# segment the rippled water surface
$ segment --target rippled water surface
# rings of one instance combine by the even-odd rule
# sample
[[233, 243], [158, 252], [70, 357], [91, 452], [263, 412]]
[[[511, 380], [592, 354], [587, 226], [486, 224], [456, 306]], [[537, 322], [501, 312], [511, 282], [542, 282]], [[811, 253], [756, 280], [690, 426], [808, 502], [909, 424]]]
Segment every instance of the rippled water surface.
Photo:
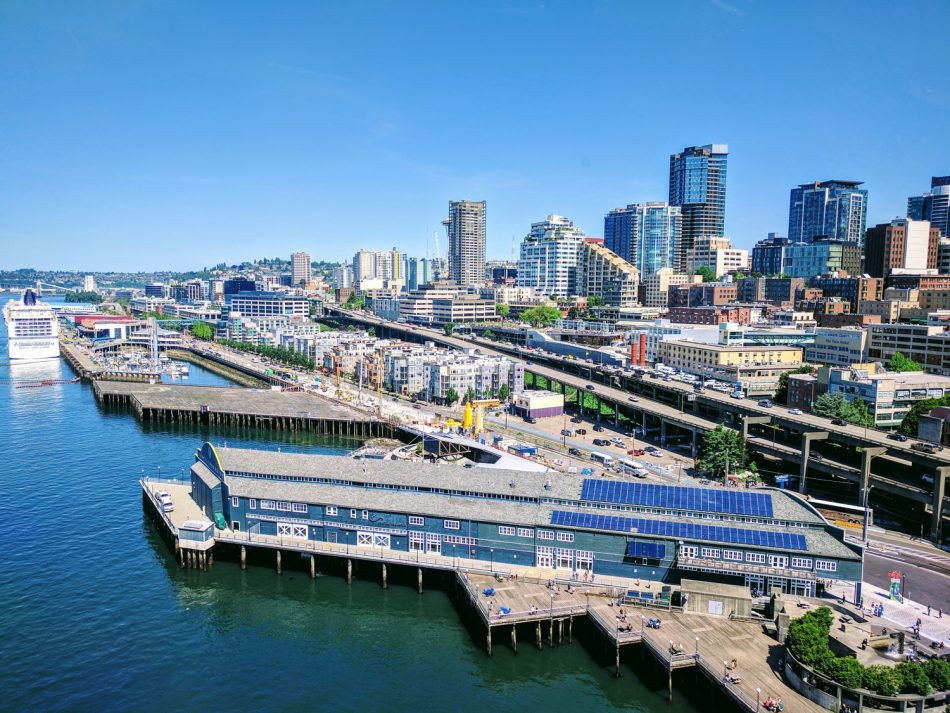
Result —
[[[290, 434], [142, 427], [128, 414], [101, 411], [88, 386], [80, 384], [27, 388], [16, 381], [73, 377], [67, 364], [8, 365], [5, 328], [0, 322], [0, 527], [5, 539], [0, 550], [0, 711], [307, 711], [311, 710], [586, 711], [610, 709], [683, 712], [695, 710], [679, 694], [673, 706], [628, 668], [619, 681], [579, 643], [539, 653], [525, 644], [518, 656], [500, 644], [489, 659], [463, 624], [455, 607], [444, 592], [431, 590], [421, 596], [409, 587], [380, 588], [377, 583], [326, 576], [311, 580], [305, 573], [251, 566], [244, 573], [232, 563], [220, 562], [209, 572], [182, 571], [142, 512], [138, 479], [143, 471], [175, 476], [189, 467], [194, 449], [205, 439], [264, 448], [344, 453], [355, 444]], [[221, 378], [192, 365], [188, 384], [226, 384]]]

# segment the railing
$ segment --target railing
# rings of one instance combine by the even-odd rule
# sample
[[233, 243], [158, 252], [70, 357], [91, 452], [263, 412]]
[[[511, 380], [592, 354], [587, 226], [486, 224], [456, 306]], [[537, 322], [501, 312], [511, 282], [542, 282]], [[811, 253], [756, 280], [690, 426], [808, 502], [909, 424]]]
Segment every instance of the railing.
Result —
[[502, 623], [507, 620], [517, 621], [550, 619], [587, 613], [588, 609], [587, 605], [582, 603], [545, 607], [520, 611], [510, 611], [506, 614], [493, 608], [489, 610], [487, 602], [480, 597], [480, 587], [476, 586], [468, 577], [470, 570], [460, 569], [457, 574], [464, 584], [469, 598], [480, 611], [487, 622], [491, 623]]
[[799, 579], [817, 579], [816, 573], [812, 571], [767, 566], [712, 559], [692, 558], [677, 556], [676, 566], [682, 568], [703, 569], [717, 571], [726, 571], [747, 574], [758, 574], [772, 576], [780, 576]]
[[164, 482], [180, 484], [182, 481], [176, 481], [153, 479], [144, 478], [140, 480], [141, 486], [151, 501], [156, 511], [165, 522], [172, 534], [177, 535], [178, 529], [164, 511], [156, 495], [149, 486], [149, 482]]

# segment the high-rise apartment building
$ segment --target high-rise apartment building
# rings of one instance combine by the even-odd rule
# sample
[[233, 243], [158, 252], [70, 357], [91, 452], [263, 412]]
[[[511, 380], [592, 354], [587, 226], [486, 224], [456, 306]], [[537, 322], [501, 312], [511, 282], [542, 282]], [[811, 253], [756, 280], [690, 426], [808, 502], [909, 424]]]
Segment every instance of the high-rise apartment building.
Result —
[[462, 286], [484, 283], [484, 271], [486, 240], [486, 201], [476, 201], [460, 200], [449, 202], [449, 216], [442, 222], [446, 229], [448, 244], [448, 259], [450, 276], [453, 281]]
[[344, 262], [333, 270], [332, 277], [332, 286], [337, 289], [343, 289], [352, 288], [354, 284], [354, 275], [352, 267], [349, 263]]
[[640, 273], [637, 268], [605, 247], [600, 241], [587, 238], [581, 246], [578, 269], [580, 286], [579, 294], [602, 297], [606, 306], [622, 309], [637, 306]]
[[790, 191], [788, 238], [795, 244], [812, 242], [820, 238], [856, 243], [861, 243], [865, 234], [868, 190], [858, 188], [863, 182], [834, 180], [802, 184]]
[[667, 267], [676, 268], [677, 256], [681, 253], [680, 246], [682, 235], [682, 215], [679, 207], [660, 202], [649, 202], [644, 204], [633, 204], [610, 211], [605, 217], [604, 240], [605, 247], [633, 265], [645, 276]]
[[292, 270], [292, 284], [296, 286], [309, 284], [312, 278], [311, 257], [309, 253], [303, 252], [295, 252], [291, 254]]
[[753, 248], [751, 255], [751, 272], [768, 276], [784, 273], [785, 249], [793, 243], [787, 238], [778, 236], [774, 233], [769, 233], [765, 239], [759, 241]]
[[784, 273], [792, 277], [810, 278], [830, 272], [845, 272], [851, 275], [861, 274], [862, 248], [858, 243], [847, 241], [817, 240], [812, 243], [796, 244], [786, 247]]
[[913, 196], [908, 199], [907, 217], [913, 220], [926, 220], [939, 229], [943, 237], [950, 237], [950, 176], [931, 177], [931, 191], [920, 196]]
[[93, 275], [86, 275], [83, 279], [83, 291], [90, 292], [97, 292], [97, 286], [95, 278]]
[[374, 251], [362, 249], [355, 254], [353, 260], [353, 271], [355, 284], [358, 288], [362, 282], [368, 280], [398, 280], [406, 283], [407, 261], [405, 254], [401, 253], [396, 247], [391, 250], [381, 251]]
[[427, 258], [409, 258], [407, 268], [407, 289], [410, 291], [416, 290], [433, 280], [430, 269], [430, 260]]
[[743, 249], [733, 248], [729, 239], [725, 237], [705, 236], [696, 237], [693, 249], [687, 260], [687, 274], [694, 274], [700, 267], [708, 267], [714, 271], [717, 278], [734, 271], [749, 269], [749, 255], [747, 250]]
[[724, 144], [688, 147], [670, 156], [669, 189], [669, 205], [680, 207], [682, 216], [682, 239], [675, 267], [683, 270], [697, 238], [704, 236], [722, 236], [725, 231], [725, 210], [728, 146]]
[[354, 284], [358, 287], [361, 281], [376, 278], [376, 260], [374, 252], [366, 249], [360, 249], [354, 256], [352, 266], [354, 278]]
[[888, 223], [880, 224], [868, 229], [865, 244], [865, 272], [874, 277], [888, 277], [895, 268], [918, 272], [938, 269], [938, 251], [940, 239], [940, 230], [925, 220], [916, 220], [899, 218]]
[[533, 223], [529, 232], [521, 244], [518, 266], [517, 285], [521, 287], [533, 287], [538, 294], [565, 298], [578, 294], [578, 264], [581, 247], [584, 242], [584, 233], [567, 218], [557, 215], [549, 215], [545, 221]]

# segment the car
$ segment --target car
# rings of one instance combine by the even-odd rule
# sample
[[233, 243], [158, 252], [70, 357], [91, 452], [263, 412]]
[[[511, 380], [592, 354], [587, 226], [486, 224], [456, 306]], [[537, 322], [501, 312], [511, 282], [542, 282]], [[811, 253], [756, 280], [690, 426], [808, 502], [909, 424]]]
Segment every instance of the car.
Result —
[[586, 390], [593, 392], [595, 389], [594, 385], [590, 384], [587, 384], [585, 387]]
[[906, 442], [908, 439], [907, 435], [897, 432], [888, 435], [888, 438], [900, 442]]
[[758, 402], [758, 406], [765, 408], [771, 408], [773, 407], [773, 403], [769, 400], [762, 400]]
[[849, 425], [847, 421], [841, 418], [835, 418], [831, 420], [832, 425], [844, 426]]
[[931, 454], [938, 452], [942, 448], [938, 445], [933, 443], [927, 442], [918, 442], [913, 444], [912, 444], [911, 448], [918, 451], [926, 453]]
[[651, 451], [647, 451], [648, 454], [653, 457], [662, 457], [662, 452], [658, 450], [653, 450]]
[[584, 428], [578, 428], [574, 430], [577, 435], [586, 435], [588, 431]]
[[743, 392], [739, 391], [733, 391], [730, 393], [730, 397], [736, 399], [743, 399], [744, 397]]
[[571, 447], [568, 449], [568, 453], [573, 456], [580, 457], [583, 455], [580, 449], [579, 449], [575, 447]]
[[570, 419], [571, 423], [582, 423], [582, 419], [579, 417], [574, 417]]
[[422, 408], [421, 404], [417, 403], [413, 405], [413, 407], [414, 409], [421, 410]]
[[610, 441], [606, 439], [602, 438], [595, 438], [592, 443], [596, 446], [610, 446]]
[[819, 453], [811, 453], [810, 455], [811, 459], [815, 460], [816, 461], [822, 461], [823, 459], [822, 455]]
[[602, 432], [605, 430], [603, 426], [599, 424], [597, 424], [593, 426], [593, 430], [596, 432]]
[[634, 396], [630, 396], [628, 399], [628, 401], [636, 403], [640, 399]]
[[157, 494], [158, 499], [163, 512], [173, 512], [174, 508], [172, 500], [168, 492], [163, 490]]
[[630, 449], [628, 452], [629, 455], [638, 456], [642, 456], [645, 454], [645, 450], [641, 449], [639, 449], [633, 448], [635, 449]]
[[535, 418], [531, 416], [524, 416], [523, 420], [527, 423], [531, 424], [535, 424], [537, 422], [536, 418]]
[[561, 429], [560, 434], [563, 436], [572, 436], [574, 435], [574, 431], [570, 429], [564, 428], [565, 429]]
[[792, 409], [788, 409], [788, 413], [792, 415], [802, 415], [803, 413], [801, 409], [795, 408], [790, 408]]
[[398, 397], [394, 396], [393, 395], [392, 400], [393, 402], [397, 402], [399, 401]]

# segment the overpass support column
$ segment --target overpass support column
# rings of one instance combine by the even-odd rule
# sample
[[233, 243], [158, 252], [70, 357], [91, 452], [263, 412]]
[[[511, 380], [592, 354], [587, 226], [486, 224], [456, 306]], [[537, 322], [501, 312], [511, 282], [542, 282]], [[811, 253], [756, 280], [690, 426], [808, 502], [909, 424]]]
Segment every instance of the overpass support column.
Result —
[[807, 432], [802, 434], [802, 448], [800, 468], [799, 489], [799, 493], [806, 493], [806, 476], [811, 442], [814, 440], [827, 440], [829, 434], [826, 432]]
[[767, 416], [744, 416], [742, 419], [742, 433], [744, 441], [748, 439], [748, 430], [750, 425], [757, 424], [761, 424], [766, 425], [771, 423], [771, 417]]
[[933, 486], [934, 490], [932, 504], [931, 538], [935, 543], [940, 541], [942, 534], [943, 504], [945, 495], [946, 481], [947, 476], [950, 475], [950, 467], [944, 467], [936, 468]]
[[694, 460], [697, 456], [698, 446], [698, 430], [691, 430], [691, 456]]
[[667, 426], [666, 421], [661, 418], [660, 430], [661, 432], [660, 436], [660, 440], [661, 446], [665, 447], [667, 438]]
[[[866, 515], [868, 506], [869, 484], [871, 465], [872, 459], [887, 452], [886, 448], [878, 447], [863, 447], [862, 452], [861, 479], [861, 499]], [[867, 543], [867, 519], [865, 516], [863, 527], [863, 541]]]

